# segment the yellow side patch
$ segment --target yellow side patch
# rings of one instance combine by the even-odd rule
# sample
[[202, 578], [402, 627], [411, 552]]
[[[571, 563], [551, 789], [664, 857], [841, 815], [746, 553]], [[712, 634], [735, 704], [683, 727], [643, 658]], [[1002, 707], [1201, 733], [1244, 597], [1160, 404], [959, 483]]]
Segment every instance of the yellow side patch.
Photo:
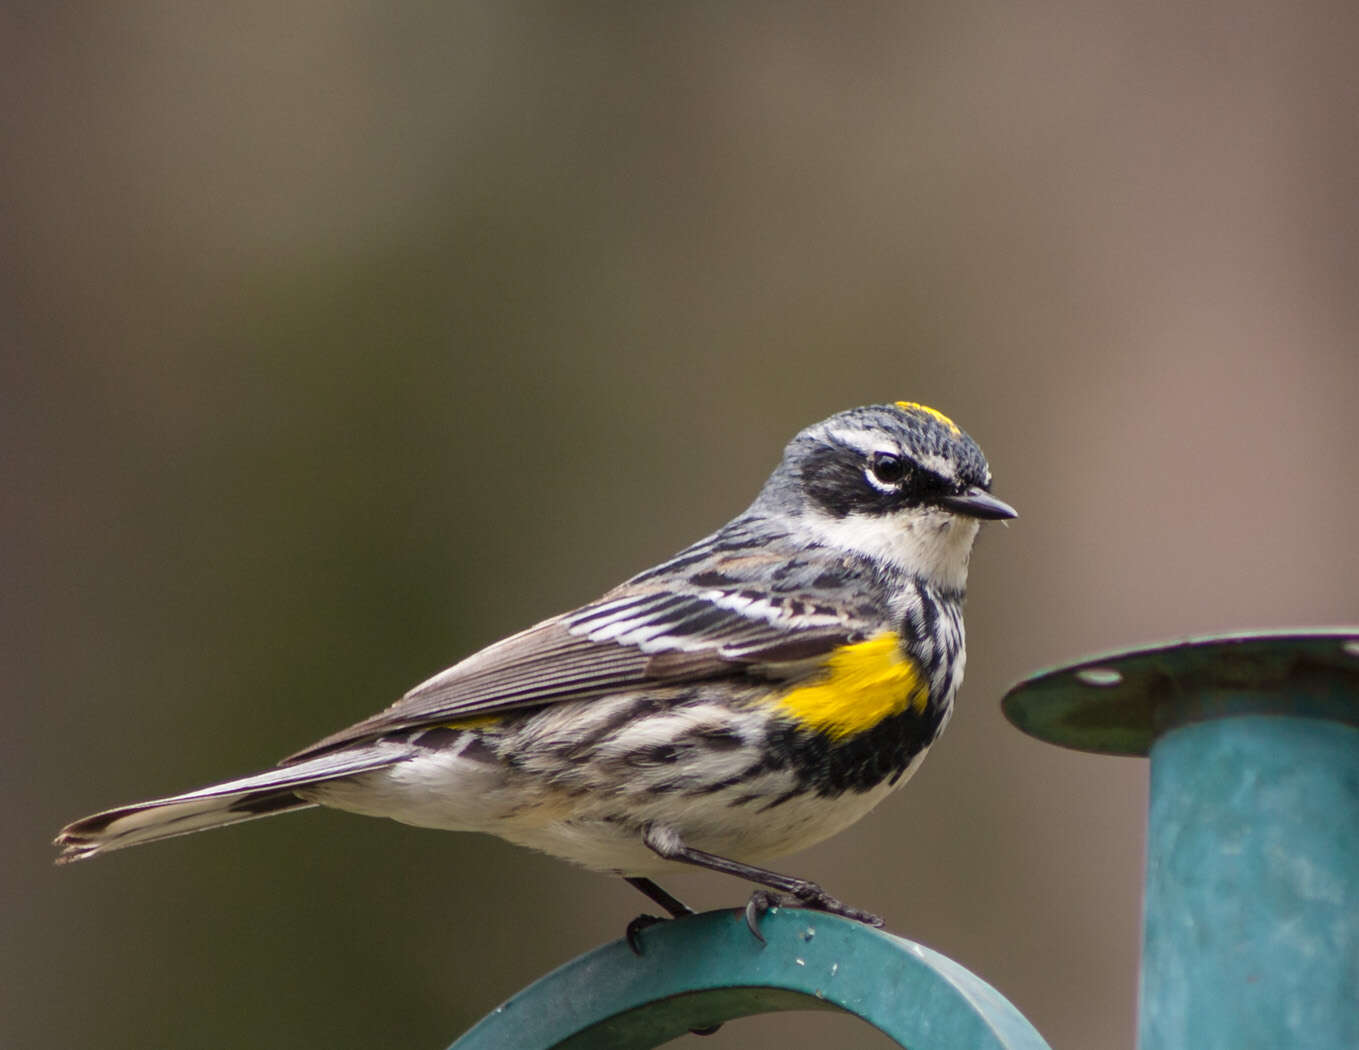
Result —
[[500, 715], [490, 714], [488, 715], [472, 716], [452, 722], [444, 723], [441, 727], [456, 730], [467, 730], [484, 728], [497, 723], [500, 719]]
[[931, 417], [948, 428], [955, 434], [961, 434], [960, 428], [947, 416], [935, 409], [919, 403], [904, 401], [897, 401], [896, 406], [906, 411], [919, 411]]
[[779, 698], [778, 703], [802, 726], [839, 738], [869, 729], [886, 718], [912, 708], [923, 714], [928, 702], [928, 685], [922, 680], [918, 667], [901, 651], [899, 635], [890, 631], [863, 642], [841, 647], [831, 654], [820, 677], [812, 682], [797, 686]]

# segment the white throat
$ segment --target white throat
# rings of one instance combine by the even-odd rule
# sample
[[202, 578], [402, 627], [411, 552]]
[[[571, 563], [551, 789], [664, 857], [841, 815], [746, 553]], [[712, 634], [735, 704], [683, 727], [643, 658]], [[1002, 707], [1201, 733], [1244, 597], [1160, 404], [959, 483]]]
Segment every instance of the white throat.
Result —
[[827, 546], [853, 552], [891, 565], [943, 590], [961, 592], [965, 590], [970, 555], [980, 522], [936, 507], [912, 507], [887, 515], [850, 514], [839, 519], [819, 511], [806, 511], [803, 521], [817, 540]]

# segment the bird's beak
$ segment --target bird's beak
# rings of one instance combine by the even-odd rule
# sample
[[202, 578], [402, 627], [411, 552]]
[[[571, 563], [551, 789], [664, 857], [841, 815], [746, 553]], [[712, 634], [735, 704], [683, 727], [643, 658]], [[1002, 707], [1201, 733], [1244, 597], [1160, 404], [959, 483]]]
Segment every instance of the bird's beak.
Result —
[[938, 498], [935, 502], [944, 508], [959, 514], [982, 520], [996, 520], [1018, 518], [1018, 512], [1006, 503], [977, 487], [972, 487], [959, 494]]

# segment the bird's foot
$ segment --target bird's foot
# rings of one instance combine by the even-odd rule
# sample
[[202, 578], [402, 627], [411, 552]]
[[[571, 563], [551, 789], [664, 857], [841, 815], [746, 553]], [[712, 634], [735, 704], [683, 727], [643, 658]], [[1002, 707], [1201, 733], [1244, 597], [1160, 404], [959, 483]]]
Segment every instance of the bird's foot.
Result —
[[627, 925], [625, 932], [625, 938], [630, 948], [636, 956], [641, 956], [643, 952], [640, 936], [643, 930], [655, 925], [669, 921], [669, 920], [650, 914], [641, 914], [632, 919]]
[[757, 889], [751, 894], [744, 911], [746, 923], [753, 935], [763, 944], [765, 939], [759, 928], [759, 920], [770, 909], [782, 906], [798, 907], [838, 915], [874, 927], [882, 927], [885, 921], [879, 916], [844, 903], [828, 893], [818, 885], [808, 880], [793, 886], [787, 894], [781, 894], [765, 889]]

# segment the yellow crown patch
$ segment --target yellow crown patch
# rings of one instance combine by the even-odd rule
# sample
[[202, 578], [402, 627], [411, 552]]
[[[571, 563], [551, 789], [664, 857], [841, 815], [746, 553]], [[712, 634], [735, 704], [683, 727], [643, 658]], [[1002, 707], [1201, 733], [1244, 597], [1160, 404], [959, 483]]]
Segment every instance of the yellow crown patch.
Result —
[[960, 428], [948, 417], [941, 412], [931, 407], [919, 403], [906, 401], [896, 401], [896, 406], [906, 411], [918, 411], [931, 417], [948, 428], [955, 434], [961, 434]]

